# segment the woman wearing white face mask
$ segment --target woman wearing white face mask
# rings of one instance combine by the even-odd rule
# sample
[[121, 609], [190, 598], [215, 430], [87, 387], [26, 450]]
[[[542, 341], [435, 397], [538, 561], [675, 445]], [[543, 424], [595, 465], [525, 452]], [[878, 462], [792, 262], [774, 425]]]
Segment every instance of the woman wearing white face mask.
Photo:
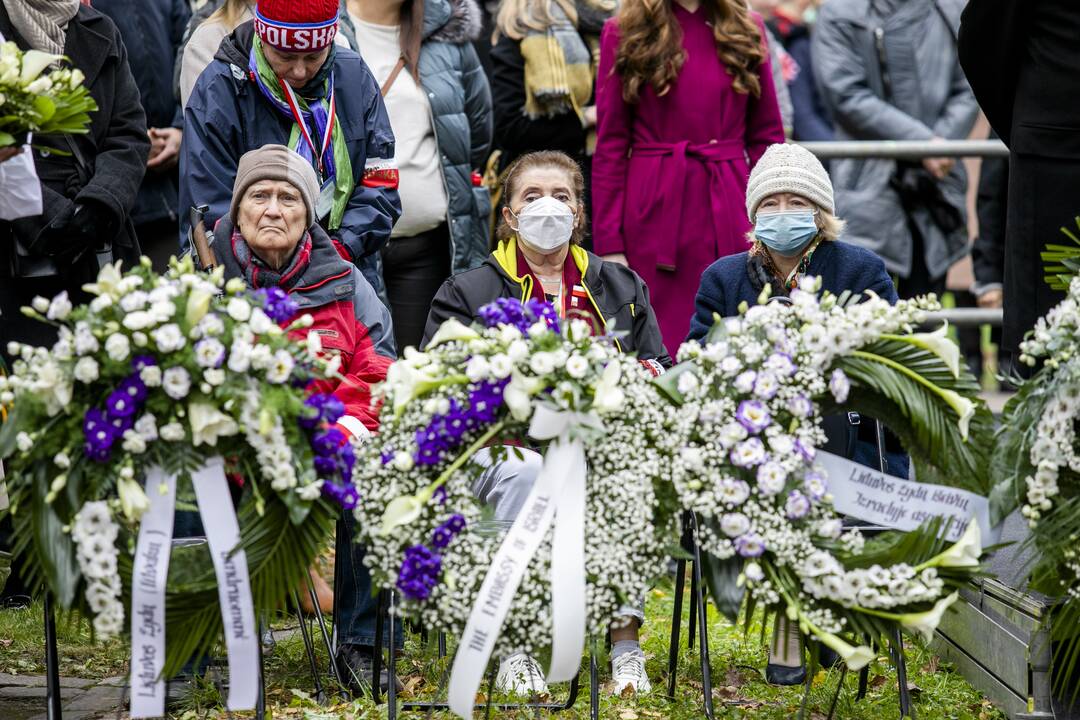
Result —
[[[585, 231], [583, 204], [584, 183], [580, 167], [564, 153], [547, 151], [523, 155], [509, 168], [504, 179], [502, 221], [497, 231], [498, 245], [481, 267], [450, 277], [435, 296], [425, 331], [424, 345], [444, 321], [453, 318], [467, 324], [477, 318], [479, 308], [499, 298], [534, 299], [550, 301], [562, 317], [578, 317], [589, 321], [597, 334], [613, 328], [626, 332], [616, 340], [622, 351], [635, 353], [644, 366], [656, 375], [671, 365], [643, 280], [627, 266], [606, 262], [579, 246]], [[473, 459], [487, 469], [472, 485], [475, 495], [494, 508], [494, 519], [509, 524], [515, 519], [539, 473], [542, 456], [526, 448], [518, 448], [518, 452], [494, 465], [484, 450]], [[642, 607], [629, 607], [611, 629], [613, 690], [619, 694], [627, 687], [642, 693], [650, 689], [637, 631], [644, 618]], [[502, 659], [495, 684], [502, 690], [526, 695], [547, 692], [542, 672], [535, 660], [521, 654]]]
[[579, 246], [586, 232], [583, 205], [583, 181], [580, 167], [564, 153], [547, 151], [525, 154], [509, 168], [504, 179], [502, 221], [497, 230], [497, 246], [480, 267], [454, 276], [446, 281], [435, 296], [427, 322], [424, 345], [444, 321], [452, 317], [468, 324], [476, 318], [480, 307], [502, 297], [548, 300], [561, 315], [587, 319], [599, 333], [612, 326], [627, 333], [618, 340], [621, 349], [663, 366], [670, 365], [644, 283], [630, 268], [606, 262]]

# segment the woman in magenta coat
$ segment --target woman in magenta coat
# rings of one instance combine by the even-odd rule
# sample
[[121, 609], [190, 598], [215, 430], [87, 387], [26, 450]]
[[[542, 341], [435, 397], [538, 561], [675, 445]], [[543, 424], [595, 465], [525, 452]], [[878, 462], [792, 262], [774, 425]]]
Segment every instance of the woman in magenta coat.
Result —
[[694, 307], [694, 294], [704, 270], [718, 258], [746, 250], [749, 225], [743, 203], [749, 170], [769, 145], [785, 140], [760, 18], [747, 9], [745, 0], [624, 0], [618, 16], [608, 21], [603, 30], [597, 87], [598, 139], [593, 162], [594, 250], [606, 260], [626, 263], [646, 280], [666, 344], [674, 352], [686, 337]]

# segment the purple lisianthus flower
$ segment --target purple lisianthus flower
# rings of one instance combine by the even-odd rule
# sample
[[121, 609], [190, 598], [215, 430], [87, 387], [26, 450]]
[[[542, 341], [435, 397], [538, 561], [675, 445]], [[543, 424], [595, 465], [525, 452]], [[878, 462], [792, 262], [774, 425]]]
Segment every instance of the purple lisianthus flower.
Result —
[[798, 490], [794, 490], [789, 493], [785, 506], [785, 513], [788, 518], [795, 520], [804, 518], [810, 512], [811, 506], [811, 502], [803, 493]]
[[797, 372], [797, 367], [789, 354], [781, 352], [774, 352], [765, 362], [766, 367], [781, 377], [789, 377], [793, 375]]
[[425, 600], [437, 584], [439, 575], [441, 571], [441, 557], [424, 545], [416, 545], [407, 549], [399, 571], [397, 585], [398, 589], [407, 597], [414, 600]]
[[448, 493], [445, 486], [440, 485], [434, 492], [432, 497], [438, 502], [440, 506], [445, 505], [448, 499]]
[[744, 394], [748, 394], [753, 390], [755, 381], [757, 376], [756, 372], [752, 370], [748, 370], [739, 374], [734, 380], [733, 385], [738, 392]]
[[820, 473], [816, 471], [809, 471], [804, 476], [804, 489], [813, 502], [817, 502], [822, 500], [828, 491], [828, 484], [824, 476]]
[[756, 557], [760, 557], [766, 549], [764, 539], [756, 533], [751, 532], [740, 536], [735, 539], [735, 547], [739, 555], [745, 558]]
[[112, 430], [114, 437], [118, 438], [122, 436], [124, 432], [130, 429], [134, 426], [135, 418], [134, 414], [131, 415], [118, 417], [108, 417], [108, 423]]
[[766, 405], [760, 401], [756, 400], [744, 400], [739, 405], [736, 412], [736, 420], [749, 432], [753, 434], [757, 434], [767, 428], [771, 423], [771, 416]]
[[343, 486], [341, 491], [341, 495], [339, 502], [342, 508], [349, 511], [354, 510], [359, 501], [359, 492], [355, 485], [350, 483]]
[[454, 514], [444, 522], [444, 525], [448, 527], [455, 534], [460, 533], [465, 528], [466, 524], [465, 518], [459, 514]]
[[118, 391], [124, 392], [137, 403], [144, 402], [148, 394], [148, 389], [137, 372], [129, 376], [122, 381], [118, 387]]
[[155, 359], [152, 355], [144, 354], [133, 356], [131, 363], [136, 375], [145, 368], [158, 365]]
[[341, 417], [345, 415], [345, 407], [341, 400], [332, 395], [326, 395], [322, 407], [322, 417], [324, 421], [331, 424], [337, 422]]
[[385, 447], [381, 453], [380, 458], [382, 465], [387, 465], [392, 462], [395, 456], [395, 452], [393, 448], [389, 447]]
[[117, 389], [110, 394], [106, 401], [106, 412], [110, 419], [124, 418], [133, 415], [138, 408], [138, 404], [124, 389]]
[[799, 418], [805, 418], [810, 416], [813, 411], [813, 403], [806, 394], [801, 393], [789, 399], [787, 403], [788, 410], [794, 415]]
[[432, 542], [433, 546], [439, 549], [443, 549], [447, 547], [454, 536], [450, 529], [444, 525], [440, 525], [433, 531]]
[[552, 304], [545, 301], [531, 299], [525, 303], [525, 309], [528, 315], [537, 320], [543, 320], [548, 328], [558, 333], [560, 330], [558, 314]]
[[763, 444], [759, 438], [753, 437], [737, 444], [731, 451], [731, 460], [734, 465], [745, 468], [757, 466], [767, 461], [768, 457]]
[[845, 402], [850, 392], [850, 382], [843, 370], [837, 368], [832, 372], [829, 382], [828, 387], [836, 402], [841, 403]]
[[806, 463], [812, 463], [816, 455], [816, 449], [811, 446], [806, 446], [802, 441], [797, 439], [795, 442], [795, 448]]
[[754, 395], [765, 400], [771, 400], [777, 393], [779, 389], [779, 383], [775, 374], [771, 372], [761, 372], [756, 378], [753, 389]]
[[220, 368], [224, 362], [226, 357], [226, 351], [224, 346], [219, 340], [212, 338], [204, 338], [195, 344], [194, 348], [198, 364], [202, 367], [215, 368]]
[[111, 446], [100, 447], [88, 442], [84, 446], [84, 455], [93, 462], [102, 463], [108, 462], [111, 456]]
[[339, 449], [346, 439], [343, 433], [336, 428], [328, 428], [313, 435], [311, 442], [312, 447], [316, 454], [325, 457], [336, 456]]
[[314, 466], [319, 476], [329, 476], [338, 472], [339, 466], [337, 458], [332, 456], [325, 456], [317, 455], [314, 459]]
[[292, 299], [287, 292], [276, 286], [258, 290], [254, 293], [261, 300], [264, 311], [268, 317], [279, 324], [287, 321], [295, 315], [299, 308], [298, 304]]

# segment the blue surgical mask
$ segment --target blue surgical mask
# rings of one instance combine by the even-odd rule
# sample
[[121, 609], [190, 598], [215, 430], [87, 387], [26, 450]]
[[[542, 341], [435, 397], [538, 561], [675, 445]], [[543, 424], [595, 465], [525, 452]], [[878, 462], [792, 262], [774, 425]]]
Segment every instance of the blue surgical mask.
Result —
[[815, 220], [815, 210], [797, 210], [783, 212], [759, 213], [756, 217], [754, 236], [770, 249], [786, 257], [791, 257], [799, 254], [819, 232]]

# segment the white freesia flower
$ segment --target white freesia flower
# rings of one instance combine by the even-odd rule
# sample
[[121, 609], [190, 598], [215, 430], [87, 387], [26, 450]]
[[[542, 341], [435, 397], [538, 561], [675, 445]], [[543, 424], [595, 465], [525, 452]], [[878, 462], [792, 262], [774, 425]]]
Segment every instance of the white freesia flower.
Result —
[[46, 313], [48, 319], [56, 321], [63, 321], [69, 316], [73, 308], [66, 289], [52, 299], [48, 307]]
[[172, 442], [176, 442], [184, 440], [186, 433], [183, 426], [179, 423], [174, 421], [162, 426], [159, 431], [160, 438], [165, 441]]
[[515, 365], [506, 354], [497, 354], [491, 357], [489, 364], [492, 377], [499, 379], [503, 379], [509, 376]]
[[249, 321], [248, 321], [252, 331], [258, 335], [263, 335], [269, 333], [276, 325], [265, 313], [261, 308], [256, 307], [252, 309]]
[[623, 390], [619, 386], [621, 375], [621, 368], [618, 360], [612, 360], [606, 365], [599, 381], [596, 386], [594, 391], [593, 410], [600, 414], [604, 414], [616, 412], [622, 408], [625, 397]]
[[476, 355], [470, 359], [465, 368], [465, 373], [471, 382], [478, 382], [487, 378], [490, 373], [490, 366], [486, 358], [480, 355]]
[[73, 375], [76, 380], [82, 383], [87, 384], [91, 383], [98, 379], [99, 375], [99, 367], [97, 362], [93, 357], [87, 356], [79, 359], [76, 363], [73, 369]]
[[188, 326], [196, 326], [204, 317], [208, 312], [215, 293], [209, 287], [203, 286], [192, 290], [188, 297], [185, 310], [185, 320]]
[[63, 450], [54, 456], [53, 461], [56, 466], [62, 469], [66, 469], [70, 467], [71, 463], [70, 457]]
[[126, 452], [133, 454], [140, 454], [146, 451], [147, 444], [143, 437], [135, 429], [128, 429], [123, 434], [122, 449]]
[[133, 479], [120, 478], [117, 482], [117, 489], [123, 513], [131, 522], [137, 522], [150, 507], [150, 501], [141, 485]]
[[306, 339], [306, 347], [309, 354], [315, 356], [322, 352], [322, 343], [320, 333], [312, 331], [307, 334]]
[[34, 444], [32, 439], [28, 433], [24, 432], [19, 432], [16, 436], [16, 445], [18, 450], [23, 453], [27, 453], [33, 448]]
[[175, 400], [179, 400], [185, 398], [190, 391], [191, 383], [191, 379], [187, 370], [182, 367], [172, 367], [163, 372], [162, 386], [166, 394], [171, 398]]
[[223, 413], [215, 407], [207, 403], [189, 403], [188, 408], [188, 415], [192, 433], [192, 442], [194, 446], [204, 444], [214, 447], [220, 437], [232, 436], [238, 433], [240, 429], [235, 420], [230, 416]]
[[126, 336], [119, 333], [113, 333], [107, 337], [105, 344], [105, 350], [110, 359], [117, 362], [121, 362], [127, 359], [130, 353], [130, 343]]
[[156, 417], [150, 413], [146, 413], [137, 419], [134, 424], [133, 429], [144, 441], [149, 442], [157, 439], [158, 435], [158, 431], [156, 423]]
[[537, 378], [530, 378], [515, 371], [512, 375], [510, 381], [503, 390], [503, 398], [512, 416], [517, 420], [521, 422], [527, 421], [532, 413], [532, 396], [543, 389], [544, 381]]

